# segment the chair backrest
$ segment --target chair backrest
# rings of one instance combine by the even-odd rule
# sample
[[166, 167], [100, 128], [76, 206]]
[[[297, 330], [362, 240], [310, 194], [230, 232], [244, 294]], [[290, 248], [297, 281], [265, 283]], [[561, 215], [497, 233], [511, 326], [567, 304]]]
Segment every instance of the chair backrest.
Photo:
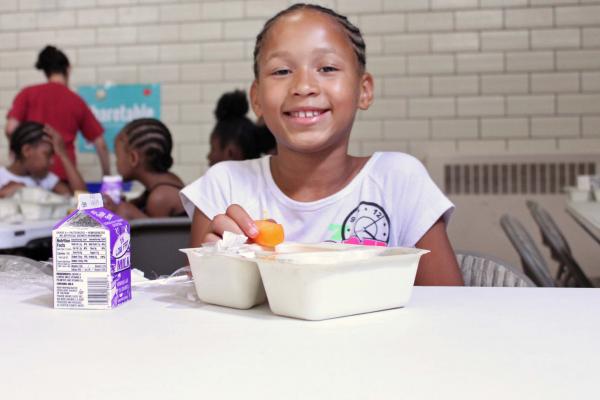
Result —
[[521, 259], [523, 269], [526, 274], [536, 285], [544, 287], [554, 287], [555, 284], [548, 267], [536, 244], [523, 226], [518, 220], [511, 216], [506, 214], [501, 217], [500, 221], [502, 228], [519, 255]]
[[457, 251], [456, 255], [459, 266], [461, 270], [465, 286], [486, 287], [532, 287], [537, 286], [527, 276], [513, 266], [489, 256], [471, 252]]
[[179, 249], [189, 247], [189, 241], [191, 225], [191, 220], [186, 217], [176, 217], [172, 218], [152, 218], [132, 220], [130, 223], [131, 227], [131, 266], [144, 272], [146, 278], [155, 278], [162, 275], [168, 275], [183, 266], [188, 265], [188, 261], [186, 255], [180, 252]]
[[544, 208], [534, 201], [527, 201], [527, 206], [540, 230], [543, 243], [550, 249], [552, 256], [559, 264], [559, 270], [555, 280], [558, 285], [563, 286], [592, 287], [592, 283], [575, 260], [572, 255], [570, 248], [565, 238], [560, 229], [552, 217]]
[[539, 228], [542, 235], [548, 237], [548, 239], [553, 241], [555, 249], [571, 254], [571, 250], [565, 238], [557, 224], [548, 212], [535, 201], [529, 200], [525, 203]]

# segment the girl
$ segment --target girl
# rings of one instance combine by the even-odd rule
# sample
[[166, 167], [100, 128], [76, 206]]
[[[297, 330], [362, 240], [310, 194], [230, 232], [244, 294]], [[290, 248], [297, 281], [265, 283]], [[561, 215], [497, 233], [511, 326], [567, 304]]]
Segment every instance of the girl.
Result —
[[132, 219], [152, 217], [168, 217], [185, 215], [178, 193], [184, 185], [180, 178], [169, 171], [174, 161], [171, 156], [172, 146], [172, 137], [167, 127], [160, 121], [150, 118], [144, 118], [130, 121], [119, 133], [115, 139], [115, 149], [117, 172], [126, 180], [138, 180], [147, 188], [141, 196], [129, 202], [121, 202], [116, 206], [108, 196], [104, 196], [105, 206], [126, 219]]
[[[5, 132], [9, 138], [18, 125], [24, 121], [34, 121], [44, 124], [53, 126], [63, 137], [67, 154], [72, 164], [76, 166], [75, 148], [74, 144], [77, 132], [80, 131], [87, 140], [93, 143], [100, 159], [103, 175], [109, 175], [109, 154], [103, 136], [103, 128], [94, 116], [92, 112], [82, 99], [68, 88], [68, 84], [70, 72], [70, 62], [64, 53], [55, 47], [47, 46], [39, 53], [36, 68], [43, 71], [48, 81], [42, 84], [27, 87], [18, 93], [7, 115], [7, 122], [5, 126]], [[62, 180], [69, 180], [60, 158], [56, 157], [51, 170]]]
[[254, 53], [254, 81], [251, 88], [251, 104], [256, 114], [261, 117], [277, 139], [277, 155], [249, 161], [219, 163], [181, 192], [188, 214], [193, 215], [192, 245], [218, 240], [225, 230], [241, 233], [253, 239], [258, 233], [254, 219], [272, 218], [284, 225], [287, 240], [303, 242], [336, 241], [359, 244], [419, 247], [432, 252], [422, 257], [416, 277], [416, 285], [462, 285], [462, 278], [445, 227], [453, 206], [432, 181], [423, 165], [413, 157], [400, 153], [376, 153], [370, 157], [354, 157], [347, 154], [349, 137], [357, 109], [367, 110], [373, 101], [373, 79], [366, 71], [365, 44], [359, 30], [344, 17], [329, 9], [314, 5], [295, 4], [267, 21], [257, 37]]
[[257, 158], [264, 154], [270, 154], [275, 148], [275, 139], [268, 129], [263, 125], [256, 125], [246, 117], [249, 107], [245, 92], [237, 90], [222, 95], [217, 104], [215, 115], [217, 121], [210, 138], [210, 151], [207, 157], [210, 166], [224, 160], [244, 160]]
[[[49, 126], [44, 126], [35, 122], [22, 122], [11, 135], [10, 142], [10, 149], [16, 158], [9, 167], [0, 167], [0, 197], [11, 197], [20, 187], [38, 187], [61, 194], [71, 194], [76, 190], [86, 191], [86, 184], [68, 156], [62, 136], [56, 130]], [[62, 161], [67, 179], [68, 184], [62, 181], [53, 173], [49, 172], [54, 154]]]

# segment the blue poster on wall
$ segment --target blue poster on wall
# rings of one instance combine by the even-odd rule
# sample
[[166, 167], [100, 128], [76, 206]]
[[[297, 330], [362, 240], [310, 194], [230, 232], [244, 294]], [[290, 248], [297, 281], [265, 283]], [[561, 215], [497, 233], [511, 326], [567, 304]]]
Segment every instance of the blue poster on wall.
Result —
[[[108, 84], [104, 85], [93, 85], [79, 86], [76, 91], [85, 101], [104, 128], [104, 137], [110, 151], [114, 153], [114, 139], [122, 127], [131, 120], [142, 118], [155, 118], [160, 119], [160, 84]], [[82, 136], [78, 134], [77, 147], [80, 152], [95, 152], [94, 146], [86, 141]]]

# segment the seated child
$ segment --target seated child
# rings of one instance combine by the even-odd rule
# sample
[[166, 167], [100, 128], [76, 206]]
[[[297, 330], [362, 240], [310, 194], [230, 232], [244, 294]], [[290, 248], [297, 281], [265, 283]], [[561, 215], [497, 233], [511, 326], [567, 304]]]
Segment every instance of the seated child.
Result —
[[[20, 124], [10, 137], [10, 148], [15, 160], [7, 167], [0, 167], [0, 197], [11, 197], [20, 187], [39, 187], [60, 194], [72, 195], [75, 190], [86, 191], [86, 186], [84, 181], [67, 154], [62, 136], [49, 125], [45, 126], [36, 122], [27, 121]], [[52, 159], [55, 153], [63, 163], [68, 182], [60, 181], [58, 177], [50, 171]]]
[[454, 207], [430, 178], [424, 166], [415, 158], [404, 153], [380, 152], [368, 157], [355, 157], [348, 154], [349, 138], [357, 110], [367, 110], [373, 101], [373, 78], [366, 70], [365, 43], [359, 30], [345, 17], [332, 10], [316, 5], [295, 4], [266, 22], [256, 41], [254, 53], [254, 81], [251, 87], [251, 104], [257, 116], [262, 117], [277, 140], [277, 154], [254, 160], [221, 162], [209, 169], [205, 175], [182, 190], [182, 199], [189, 215], [193, 216], [192, 245], [219, 240], [224, 231], [242, 233], [251, 239], [259, 234], [254, 220], [272, 218], [284, 226], [287, 240], [301, 242], [331, 241], [370, 245], [417, 247], [432, 251], [421, 257], [415, 283], [423, 285], [463, 285], [462, 277], [446, 232], [446, 224]]
[[276, 145], [275, 139], [266, 126], [254, 124], [250, 119], [246, 117], [249, 107], [245, 92], [237, 90], [222, 95], [217, 104], [215, 115], [217, 121], [210, 138], [210, 151], [207, 158], [211, 166], [221, 161], [230, 160], [244, 160], [257, 158], [264, 154], [269, 154], [274, 151]]
[[126, 180], [137, 180], [143, 184], [146, 189], [141, 196], [128, 202], [123, 201], [116, 205], [108, 196], [104, 196], [105, 206], [128, 220], [139, 218], [184, 216], [185, 214], [178, 192], [184, 185], [181, 179], [169, 171], [173, 163], [171, 152], [173, 147], [171, 134], [167, 127], [160, 121], [152, 118], [143, 118], [129, 122], [119, 133], [115, 139], [115, 149], [117, 172]]

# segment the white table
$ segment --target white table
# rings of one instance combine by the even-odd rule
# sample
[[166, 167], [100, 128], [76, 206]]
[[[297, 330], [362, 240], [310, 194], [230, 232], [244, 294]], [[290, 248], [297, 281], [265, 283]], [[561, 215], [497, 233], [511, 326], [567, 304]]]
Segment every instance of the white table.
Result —
[[600, 393], [600, 289], [488, 288], [415, 288], [410, 304], [406, 308], [318, 322], [310, 322], [275, 316], [264, 306], [244, 311], [193, 303], [170, 287], [161, 287], [151, 291], [135, 291], [133, 301], [119, 309], [107, 311], [53, 310], [50, 289], [40, 289], [39, 293], [25, 295], [9, 290], [0, 291], [0, 395], [6, 399], [54, 399], [59, 398], [116, 399], [326, 399], [573, 399], [598, 398]]
[[596, 241], [600, 242], [600, 202], [593, 202], [589, 201], [585, 202], [577, 202], [569, 201], [567, 204], [567, 211]]
[[0, 222], [0, 250], [10, 249], [23, 247], [30, 241], [36, 239], [47, 237], [51, 237], [51, 233], [54, 225], [60, 220], [56, 219], [50, 220], [26, 221], [16, 224]]

